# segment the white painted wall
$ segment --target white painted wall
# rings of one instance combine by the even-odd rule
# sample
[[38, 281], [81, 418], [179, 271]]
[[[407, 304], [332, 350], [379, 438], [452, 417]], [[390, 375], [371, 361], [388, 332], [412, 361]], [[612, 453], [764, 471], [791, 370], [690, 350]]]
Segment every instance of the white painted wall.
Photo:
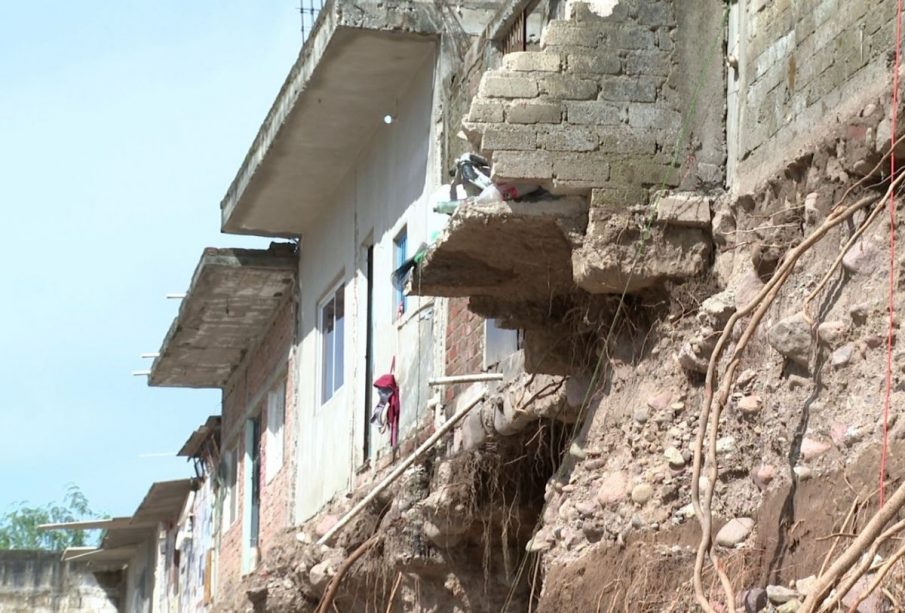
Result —
[[[349, 488], [353, 472], [364, 464], [365, 392], [371, 381], [365, 381], [366, 273], [363, 245], [371, 239], [375, 246], [374, 327], [375, 377], [389, 370], [392, 359], [396, 355], [396, 376], [402, 390], [401, 437], [424, 411], [428, 393], [426, 381], [432, 374], [433, 309], [430, 301], [410, 296], [406, 315], [396, 322], [391, 274], [394, 268], [393, 240], [403, 226], [407, 227], [409, 254], [444, 226], [446, 217], [432, 212], [427, 198], [440, 182], [434, 105], [435, 57], [424, 57], [424, 64], [406, 91], [400, 91], [395, 122], [381, 126], [312, 230], [302, 235], [300, 265], [300, 328], [296, 434], [297, 481], [294, 519], [300, 523], [314, 514], [334, 495]], [[320, 404], [321, 337], [317, 328], [319, 306], [340, 278], [344, 284], [345, 310], [344, 385], [326, 404]], [[389, 436], [372, 429], [372, 450], [386, 451]]]

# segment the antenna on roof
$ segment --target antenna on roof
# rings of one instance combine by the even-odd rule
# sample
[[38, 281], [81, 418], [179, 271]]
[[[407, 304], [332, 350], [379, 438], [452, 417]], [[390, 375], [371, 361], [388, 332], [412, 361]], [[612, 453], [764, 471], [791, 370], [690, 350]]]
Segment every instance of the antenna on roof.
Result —
[[323, 6], [323, 0], [300, 0], [299, 9], [301, 21], [301, 27], [302, 41], [304, 44], [307, 34], [311, 30], [319, 12]]

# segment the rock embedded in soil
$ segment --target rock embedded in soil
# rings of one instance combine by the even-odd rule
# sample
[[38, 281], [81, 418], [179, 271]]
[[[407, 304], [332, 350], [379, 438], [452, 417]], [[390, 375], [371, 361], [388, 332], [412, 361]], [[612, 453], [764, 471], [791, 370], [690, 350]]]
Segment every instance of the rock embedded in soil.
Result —
[[759, 396], [755, 395], [747, 395], [738, 400], [737, 408], [743, 413], [749, 415], [757, 413], [760, 409], [761, 405], [761, 400]]
[[861, 324], [865, 322], [871, 310], [871, 303], [867, 302], [856, 304], [850, 307], [849, 314], [852, 318], [854, 322]]
[[724, 436], [716, 440], [716, 452], [719, 454], [728, 454], [734, 452], [737, 445], [735, 437], [731, 436]]
[[791, 361], [799, 365], [807, 367], [812, 339], [809, 325], [801, 312], [781, 320], [770, 328], [767, 332], [767, 341], [778, 352]]
[[842, 368], [850, 363], [854, 354], [854, 347], [850, 344], [846, 344], [831, 353], [831, 363], [835, 369]]
[[680, 451], [675, 446], [669, 446], [664, 452], [664, 456], [671, 468], [680, 469], [685, 466], [685, 459]]
[[569, 450], [569, 454], [573, 457], [580, 460], [586, 458], [588, 454], [585, 449], [581, 447], [577, 442], [573, 442]]
[[866, 275], [871, 273], [877, 266], [876, 258], [880, 252], [878, 248], [874, 245], [872, 241], [862, 238], [855, 243], [843, 256], [842, 265], [845, 270], [850, 274], [855, 275], [861, 274]]
[[671, 399], [671, 394], [667, 391], [663, 391], [647, 399], [647, 406], [654, 411], [662, 411], [668, 407]]
[[623, 471], [617, 471], [606, 476], [602, 481], [598, 490], [597, 497], [598, 502], [603, 506], [617, 502], [625, 498], [626, 493], [628, 486], [628, 477]]
[[790, 374], [788, 378], [788, 385], [790, 390], [803, 389], [808, 387], [810, 383], [810, 379], [799, 375]]
[[762, 490], [766, 488], [775, 476], [775, 468], [771, 465], [762, 465], [752, 471], [752, 479], [757, 486]]
[[797, 598], [798, 594], [795, 590], [781, 585], [768, 585], [766, 589], [767, 597], [770, 602], [775, 605], [783, 604]]
[[632, 499], [635, 503], [643, 505], [650, 500], [653, 494], [653, 489], [648, 483], [640, 483], [632, 489], [631, 496]]
[[757, 613], [766, 608], [768, 602], [766, 592], [763, 588], [755, 587], [747, 590], [743, 593], [742, 600], [745, 613]]
[[804, 466], [796, 466], [792, 469], [794, 473], [800, 481], [804, 481], [810, 479], [813, 475], [813, 471], [811, 468]]
[[542, 529], [530, 540], [526, 546], [526, 551], [531, 552], [536, 552], [545, 551], [553, 547], [553, 539], [550, 533], [545, 528]]
[[633, 413], [633, 418], [637, 423], [642, 424], [646, 423], [649, 419], [650, 415], [650, 411], [647, 406], [643, 406], [635, 409]]
[[831, 449], [832, 444], [828, 442], [805, 437], [801, 443], [801, 456], [805, 461], [809, 461], [825, 453]]
[[807, 597], [817, 581], [817, 577], [815, 575], [811, 575], [811, 576], [797, 580], [795, 583], [795, 587], [799, 594], [804, 597]]
[[733, 547], [742, 542], [748, 537], [754, 526], [754, 521], [752, 518], [742, 517], [740, 518], [735, 518], [726, 523], [718, 532], [715, 538], [717, 544], [724, 547]]
[[818, 338], [822, 343], [831, 347], [836, 347], [843, 341], [846, 330], [846, 325], [841, 321], [828, 321], [820, 324], [817, 329], [817, 334]]
[[721, 329], [736, 311], [736, 296], [734, 291], [730, 290], [724, 290], [705, 299], [701, 304], [698, 319], [703, 323]]
[[739, 375], [736, 381], [736, 387], [743, 388], [753, 382], [756, 377], [756, 371], [750, 369], [746, 369]]
[[797, 612], [800, 608], [802, 603], [796, 598], [791, 600], [790, 600], [776, 608], [776, 613], [793, 613]]

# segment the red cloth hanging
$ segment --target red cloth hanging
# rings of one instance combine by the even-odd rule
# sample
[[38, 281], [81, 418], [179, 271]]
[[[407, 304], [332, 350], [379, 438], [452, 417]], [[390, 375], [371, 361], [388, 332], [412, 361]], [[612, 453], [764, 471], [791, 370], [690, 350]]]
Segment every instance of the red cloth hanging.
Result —
[[394, 375], [395, 365], [395, 357], [394, 355], [391, 366], [390, 373], [381, 376], [375, 380], [373, 384], [376, 388], [384, 390], [389, 390], [390, 393], [387, 405], [386, 414], [386, 422], [390, 430], [390, 439], [391, 447], [396, 447], [398, 442], [399, 422], [400, 413], [401, 409], [399, 395], [399, 388]]

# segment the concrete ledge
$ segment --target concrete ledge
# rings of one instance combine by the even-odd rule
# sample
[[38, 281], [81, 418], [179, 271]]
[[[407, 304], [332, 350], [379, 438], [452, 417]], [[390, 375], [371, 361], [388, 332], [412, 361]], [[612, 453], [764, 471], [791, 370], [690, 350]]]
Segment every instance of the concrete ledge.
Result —
[[163, 387], [222, 388], [249, 348], [266, 330], [279, 306], [292, 293], [297, 272], [298, 260], [290, 245], [273, 245], [267, 250], [229, 249], [206, 248], [196, 269], [186, 296], [162, 344], [159, 357], [154, 360], [148, 382], [150, 386]]
[[300, 236], [316, 217], [382, 122], [382, 117], [396, 108], [396, 102], [420, 67], [434, 57], [438, 38], [443, 29], [442, 18], [434, 3], [333, 0], [325, 5], [221, 204], [223, 232], [272, 236]]
[[559, 198], [530, 202], [512, 202], [461, 206], [451, 218], [447, 228], [429, 252], [412, 284], [412, 293], [428, 296], [460, 297], [489, 296], [513, 300], [536, 300], [572, 290], [571, 254], [574, 242], [584, 232], [587, 216], [587, 201], [581, 198]]

